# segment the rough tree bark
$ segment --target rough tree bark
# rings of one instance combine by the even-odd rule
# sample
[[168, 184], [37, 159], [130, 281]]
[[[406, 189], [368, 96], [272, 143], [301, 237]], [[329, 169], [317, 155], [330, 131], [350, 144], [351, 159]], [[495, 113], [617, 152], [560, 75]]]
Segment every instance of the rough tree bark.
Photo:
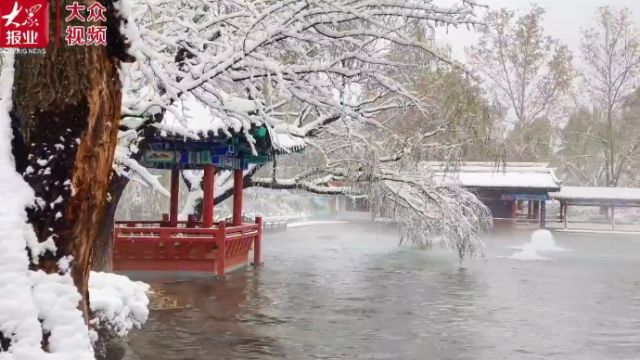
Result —
[[[112, 265], [112, 256], [113, 236], [115, 217], [119, 202], [129, 182], [127, 177], [118, 175], [112, 170], [108, 193], [108, 203], [101, 221], [94, 247], [92, 259], [92, 269], [98, 271], [105, 271], [110, 272], [113, 270]], [[148, 145], [148, 140], [152, 138], [155, 131], [151, 126], [145, 126], [142, 130], [142, 139], [138, 144], [139, 148], [144, 148]], [[132, 158], [138, 162], [141, 158], [142, 152], [133, 155]], [[124, 128], [120, 130], [129, 130]]]
[[91, 264], [92, 269], [98, 271], [105, 271], [109, 272], [113, 271], [112, 260], [112, 242], [114, 227], [115, 215], [119, 201], [129, 181], [128, 178], [113, 174], [108, 190], [109, 198], [98, 230], [98, 234], [95, 242]]
[[[50, 45], [45, 55], [16, 55], [12, 119], [14, 130], [13, 148], [17, 169], [34, 189], [38, 204], [28, 210], [29, 219], [40, 242], [53, 239], [57, 248], [56, 254], [46, 253], [35, 267], [50, 273], [59, 271], [57, 261], [64, 256], [73, 256], [71, 275], [82, 297], [79, 307], [88, 321], [88, 281], [92, 251], [107, 204], [107, 196], [120, 116], [121, 100], [121, 86], [118, 70], [120, 59], [127, 59], [122, 40], [119, 36], [117, 19], [112, 1], [101, 1], [107, 8], [108, 46], [55, 47], [55, 22], [51, 25]], [[51, 6], [50, 18], [55, 19], [55, 7]], [[61, 5], [63, 9], [72, 0], [64, 0]]]

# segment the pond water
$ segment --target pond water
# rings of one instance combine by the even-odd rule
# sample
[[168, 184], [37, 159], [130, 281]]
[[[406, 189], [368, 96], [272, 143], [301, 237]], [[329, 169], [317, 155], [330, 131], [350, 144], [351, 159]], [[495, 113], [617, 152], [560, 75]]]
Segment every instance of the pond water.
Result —
[[456, 258], [439, 251], [422, 251], [398, 246], [395, 232], [380, 225], [351, 223], [347, 224], [324, 224], [294, 228], [281, 233], [266, 234], [264, 241], [264, 266], [257, 271], [235, 272], [224, 280], [173, 278], [152, 280], [153, 287], [164, 303], [156, 306], [143, 330], [130, 335], [130, 344], [141, 360], [260, 359], [470, 359], [476, 360], [519, 359], [603, 359], [640, 359], [640, 235], [622, 235], [554, 233], [556, 245], [566, 251], [538, 252], [540, 260], [511, 256], [530, 240], [530, 232], [499, 232], [488, 235], [486, 258], [468, 261], [460, 269]]

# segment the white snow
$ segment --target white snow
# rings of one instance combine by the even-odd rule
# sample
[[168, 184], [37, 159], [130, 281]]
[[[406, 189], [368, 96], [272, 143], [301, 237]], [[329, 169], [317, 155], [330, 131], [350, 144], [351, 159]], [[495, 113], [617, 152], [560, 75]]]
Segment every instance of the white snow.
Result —
[[[10, 340], [9, 351], [0, 353], [1, 360], [27, 359], [41, 360], [52, 359], [93, 359], [93, 351], [90, 345], [88, 331], [81, 313], [77, 308], [80, 297], [69, 275], [48, 274], [30, 271], [26, 249], [28, 244], [32, 254], [37, 256], [46, 248], [52, 248], [50, 243], [37, 244], [33, 231], [26, 223], [27, 218], [25, 208], [35, 202], [33, 191], [16, 171], [11, 149], [12, 134], [9, 113], [11, 109], [11, 92], [13, 81], [13, 56], [5, 52], [5, 64], [0, 81], [0, 194], [4, 204], [0, 209], [0, 277], [0, 293], [9, 295], [0, 297], [0, 332]], [[44, 331], [49, 332], [49, 352], [45, 353], [41, 346]]]
[[590, 199], [597, 200], [615, 200], [636, 201], [640, 201], [640, 188], [610, 187], [586, 187], [566, 186], [562, 186], [559, 192], [557, 192], [550, 194], [551, 198], [561, 200], [586, 200]]
[[35, 264], [37, 264], [40, 256], [44, 255], [48, 251], [54, 254], [57, 250], [55, 243], [55, 235], [49, 236], [46, 240], [42, 242], [38, 242], [37, 237], [33, 230], [32, 226], [25, 223], [24, 226], [24, 239], [25, 239], [31, 255], [32, 261]]
[[[130, 157], [131, 152], [124, 144], [119, 144], [116, 148], [114, 159], [114, 170], [120, 175], [129, 177], [132, 180], [141, 180], [141, 183], [147, 184], [164, 196], [169, 197], [170, 195], [169, 191], [161, 184], [157, 176], [150, 173], [148, 169], [141, 165], [134, 159]], [[128, 168], [132, 173], [126, 173], [123, 169]]]
[[529, 173], [522, 173], [518, 174], [502, 173], [496, 173], [459, 173], [457, 179], [462, 187], [497, 187], [520, 188], [549, 188], [553, 189], [559, 187], [548, 174]]
[[9, 112], [12, 106], [13, 64], [13, 54], [5, 52], [3, 57], [6, 62], [0, 78], [0, 197], [4, 201], [0, 209], [0, 255], [0, 293], [5, 295], [0, 298], [0, 331], [11, 340], [11, 347], [8, 353], [0, 353], [0, 359], [5, 360], [20, 358], [29, 358], [36, 359], [38, 355], [44, 355], [39, 346], [42, 339], [42, 332], [38, 318], [38, 310], [34, 302], [28, 274], [28, 259], [23, 229], [27, 219], [25, 207], [34, 202], [34, 195], [32, 190], [15, 170], [11, 147], [12, 132]]
[[101, 322], [105, 322], [120, 336], [126, 336], [129, 331], [134, 328], [139, 328], [146, 322], [149, 313], [148, 308], [149, 300], [147, 296], [150, 286], [142, 282], [132, 281], [127, 277], [110, 273], [98, 272], [92, 272], [89, 279], [90, 297], [90, 304], [92, 312], [96, 315]]
[[63, 257], [58, 260], [58, 266], [59, 270], [63, 273], [67, 273], [70, 269], [71, 267], [71, 263], [73, 260], [73, 256], [69, 255]]
[[586, 229], [559, 229], [555, 231], [562, 232], [574, 233], [597, 234], [613, 234], [634, 235], [640, 235], [640, 232], [636, 231], [614, 230], [606, 230]]
[[254, 100], [247, 99], [236, 96], [225, 94], [222, 100], [224, 107], [229, 110], [239, 113], [246, 113], [255, 112], [258, 108]]
[[435, 180], [447, 183], [452, 182], [464, 187], [494, 187], [517, 188], [560, 189], [561, 181], [557, 179], [552, 168], [548, 168], [544, 164], [530, 163], [512, 163], [511, 165], [500, 167], [490, 163], [473, 163], [470, 165], [462, 165], [456, 168], [449, 169], [445, 169], [438, 163], [428, 163], [427, 166], [432, 172]]
[[[185, 95], [175, 106], [173, 111], [166, 111], [162, 124], [159, 127], [173, 133], [195, 138], [201, 138], [198, 134], [210, 131], [217, 135], [223, 135], [227, 130], [230, 125], [239, 130], [240, 123], [227, 124], [221, 119], [213, 115], [210, 109], [206, 107], [192, 95]], [[176, 114], [182, 115], [178, 118]]]
[[304, 148], [306, 145], [306, 143], [302, 137], [296, 137], [292, 135], [287, 131], [281, 130], [277, 128], [272, 132], [272, 140], [274, 148], [278, 150], [286, 152], [297, 151]]
[[287, 225], [288, 228], [304, 227], [308, 226], [323, 225], [331, 225], [346, 224], [349, 222], [345, 221], [305, 221], [303, 222], [295, 222]]
[[49, 352], [53, 355], [60, 355], [59, 358], [72, 359], [93, 359], [93, 351], [89, 335], [89, 331], [84, 322], [82, 314], [78, 307], [81, 297], [77, 291], [69, 274], [62, 275], [56, 274], [47, 274], [41, 271], [30, 272], [30, 279], [33, 286], [32, 290], [33, 298], [39, 311], [38, 317], [42, 322], [42, 329], [50, 334], [49, 339]]

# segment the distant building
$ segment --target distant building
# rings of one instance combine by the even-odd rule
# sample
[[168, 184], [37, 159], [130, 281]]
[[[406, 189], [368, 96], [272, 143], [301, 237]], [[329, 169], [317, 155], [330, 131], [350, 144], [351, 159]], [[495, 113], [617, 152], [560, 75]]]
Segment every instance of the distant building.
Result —
[[491, 211], [495, 220], [507, 220], [512, 223], [522, 222], [527, 223], [538, 221], [544, 228], [545, 210], [545, 201], [550, 200], [550, 193], [560, 191], [561, 181], [554, 175], [554, 169], [549, 167], [547, 163], [514, 162], [500, 165], [488, 162], [468, 162], [458, 166], [437, 162], [428, 162], [424, 164], [434, 176], [436, 181], [455, 182], [476, 195]]

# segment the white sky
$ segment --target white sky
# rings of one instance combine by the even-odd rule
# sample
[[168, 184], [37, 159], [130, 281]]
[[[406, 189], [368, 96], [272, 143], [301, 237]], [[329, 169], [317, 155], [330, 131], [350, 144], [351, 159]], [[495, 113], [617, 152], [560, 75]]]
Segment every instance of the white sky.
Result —
[[[569, 46], [577, 61], [579, 57], [580, 35], [580, 29], [589, 28], [594, 14], [598, 7], [607, 5], [618, 8], [627, 7], [632, 10], [636, 22], [640, 23], [640, 0], [540, 0], [536, 1], [528, 0], [477, 0], [493, 8], [499, 8], [504, 7], [525, 12], [530, 8], [530, 4], [535, 3], [547, 10], [544, 16], [544, 26], [546, 34], [558, 39]], [[478, 37], [473, 30], [469, 31], [465, 29], [449, 29], [448, 34], [443, 31], [438, 32], [438, 41], [449, 43], [452, 47], [454, 57], [460, 60], [464, 60], [464, 48], [475, 43]], [[440, 0], [435, 3], [445, 4], [452, 1], [444, 1]]]

